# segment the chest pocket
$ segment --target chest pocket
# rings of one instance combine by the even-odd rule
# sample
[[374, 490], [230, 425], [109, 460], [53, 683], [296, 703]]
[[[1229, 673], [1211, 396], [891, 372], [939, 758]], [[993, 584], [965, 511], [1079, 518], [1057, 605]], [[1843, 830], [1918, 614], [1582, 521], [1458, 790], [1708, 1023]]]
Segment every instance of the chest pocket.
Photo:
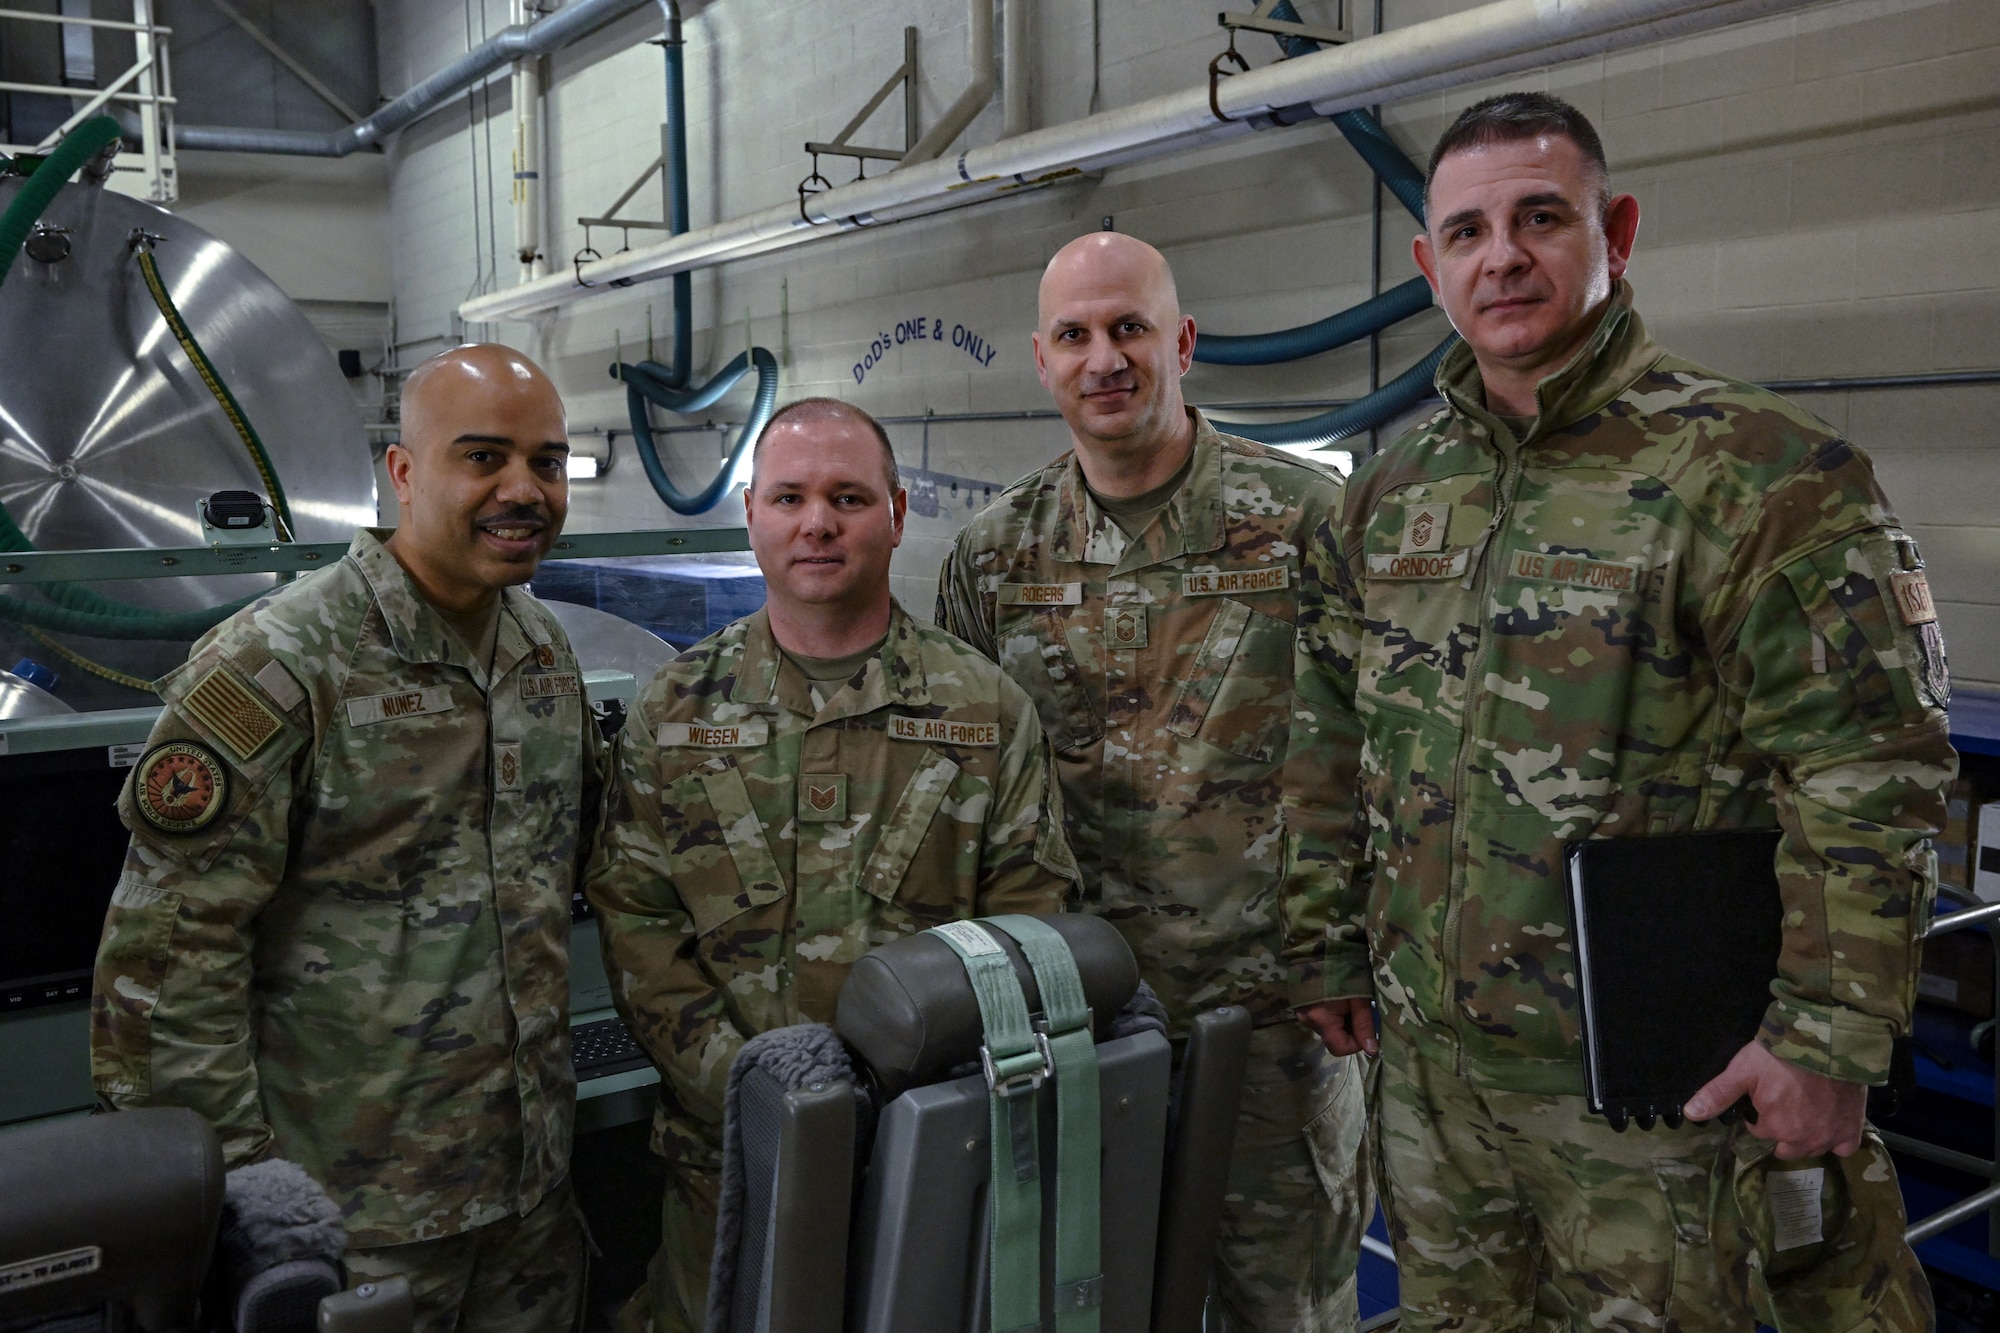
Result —
[[1476, 474], [1404, 486], [1380, 503], [1370, 521], [1357, 577], [1362, 580], [1364, 620], [1356, 687], [1360, 698], [1454, 723], [1463, 715], [1471, 659], [1479, 640], [1475, 594], [1463, 586], [1493, 512], [1491, 477]]
[[699, 934], [707, 934], [745, 912], [783, 899], [789, 890], [766, 839], [763, 824], [751, 801], [740, 770], [730, 758], [716, 754], [662, 787], [663, 815], [667, 827], [682, 835], [671, 849], [688, 870], [674, 882]]
[[1282, 754], [1292, 699], [1293, 626], [1226, 598], [1220, 604], [1169, 715], [1166, 728], [1181, 737], [1194, 738], [1244, 758], [1269, 763]]
[[[1012, 607], [1001, 607], [996, 636], [999, 665], [1034, 701], [1043, 728], [1057, 752], [1073, 753], [1092, 746], [1105, 735], [1101, 713], [1092, 701], [1071, 635], [1081, 638], [1085, 653], [1092, 651], [1084, 619], [1046, 608], [1018, 615]], [[1088, 607], [1072, 607], [1065, 610], [1082, 613]]]
[[958, 764], [944, 755], [934, 754], [909, 779], [862, 872], [860, 882], [863, 891], [884, 902], [894, 899], [952, 784], [961, 770]]

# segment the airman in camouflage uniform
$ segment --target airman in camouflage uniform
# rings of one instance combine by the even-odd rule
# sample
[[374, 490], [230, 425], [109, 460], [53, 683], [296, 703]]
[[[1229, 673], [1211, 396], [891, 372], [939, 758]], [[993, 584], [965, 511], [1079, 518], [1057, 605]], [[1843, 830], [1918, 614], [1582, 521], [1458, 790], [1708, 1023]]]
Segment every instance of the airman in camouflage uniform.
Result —
[[[580, 1298], [581, 1238], [567, 1179], [575, 1091], [567, 1044], [569, 910], [600, 777], [599, 741], [561, 625], [518, 584], [558, 533], [564, 509], [562, 405], [540, 371], [504, 348], [458, 348], [416, 374], [405, 396], [406, 442], [391, 449], [404, 514], [398, 533], [361, 531], [340, 563], [278, 590], [211, 631], [158, 687], [165, 707], [118, 806], [133, 839], [104, 929], [94, 974], [92, 1064], [98, 1091], [111, 1106], [188, 1105], [214, 1123], [231, 1167], [275, 1155], [298, 1162], [323, 1186], [346, 1218], [352, 1280], [406, 1272], [418, 1301], [418, 1330], [523, 1333], [570, 1328]], [[490, 643], [471, 645], [452, 622], [483, 592]]]
[[[1944, 728], [1945, 668], [1917, 548], [1899, 528], [1863, 454], [1777, 396], [1667, 354], [1648, 338], [1621, 277], [1637, 227], [1637, 203], [1609, 193], [1594, 133], [1572, 107], [1538, 94], [1511, 94], [1468, 110], [1432, 158], [1431, 228], [1419, 260], [1466, 341], [1439, 368], [1445, 409], [1359, 468], [1310, 548], [1300, 614], [1301, 665], [1287, 789], [1295, 889], [1331, 918], [1319, 1015], [1337, 1051], [1373, 1043], [1367, 996], [1381, 1011], [1380, 1166], [1408, 1329], [1559, 1328], [1749, 1330], [1752, 1311], [1795, 1328], [1925, 1328], [1929, 1293], [1906, 1245], [1888, 1157], [1871, 1138], [1870, 1191], [1841, 1187], [1863, 1133], [1863, 1085], [1886, 1078], [1891, 1038], [1909, 1024], [1917, 943], [1935, 887], [1931, 850], [1955, 766]], [[1687, 1108], [1690, 1124], [1619, 1134], [1584, 1109], [1574, 954], [1559, 880], [1563, 843], [1577, 838], [1781, 828], [1777, 867], [1786, 913], [1783, 951], [1763, 1032]], [[1760, 1174], [1823, 1165], [1823, 1233], [1774, 1239]], [[1742, 1094], [1760, 1110], [1755, 1127], [1703, 1124]]]
[[964, 643], [910, 617], [890, 599], [886, 572], [906, 503], [878, 425], [856, 408], [808, 399], [775, 416], [761, 439], [748, 509], [752, 544], [768, 582], [768, 606], [708, 638], [662, 668], [638, 698], [619, 741], [604, 830], [587, 881], [619, 1010], [664, 1072], [653, 1146], [670, 1161], [661, 1247], [619, 1326], [682, 1333], [703, 1328], [718, 1190], [724, 1085], [744, 1040], [775, 1027], [832, 1020], [839, 989], [854, 961], [879, 944], [948, 921], [1010, 912], [1056, 912], [1075, 881], [1044, 740], [1028, 697]]
[[[1222, 1226], [1213, 1301], [1228, 1330], [1320, 1330], [1352, 1327], [1356, 1318], [1353, 1278], [1369, 1206], [1357, 1163], [1365, 1116], [1357, 1062], [1332, 1058], [1292, 1018], [1292, 1005], [1324, 995], [1315, 972], [1325, 921], [1304, 919], [1279, 895], [1284, 839], [1277, 784], [1292, 703], [1293, 625], [1304, 539], [1335, 498], [1338, 483], [1319, 467], [1215, 431], [1179, 397], [1194, 338], [1159, 252], [1130, 238], [1102, 232], [1065, 247], [1044, 277], [1037, 360], [1071, 427], [1077, 450], [1014, 484], [967, 524], [941, 574], [938, 621], [994, 659], [1033, 699], [1054, 746], [1087, 909], [1116, 922], [1168, 1012], [1171, 1037], [1182, 1040], [1195, 1013], [1226, 1003], [1246, 1006], [1256, 1023]], [[1099, 474], [1127, 460], [1139, 475], [1120, 490], [1142, 500], [1137, 517]]]

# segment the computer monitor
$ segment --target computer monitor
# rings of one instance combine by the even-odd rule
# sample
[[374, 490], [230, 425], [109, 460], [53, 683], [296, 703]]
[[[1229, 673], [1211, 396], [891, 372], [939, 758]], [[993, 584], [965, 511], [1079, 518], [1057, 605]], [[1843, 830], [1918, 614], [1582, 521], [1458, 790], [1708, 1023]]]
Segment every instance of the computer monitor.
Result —
[[0, 731], [0, 1015], [88, 998], [94, 958], [108, 903], [122, 868], [128, 837], [114, 806], [128, 769], [138, 759], [156, 709], [133, 709], [115, 713], [10, 721]]

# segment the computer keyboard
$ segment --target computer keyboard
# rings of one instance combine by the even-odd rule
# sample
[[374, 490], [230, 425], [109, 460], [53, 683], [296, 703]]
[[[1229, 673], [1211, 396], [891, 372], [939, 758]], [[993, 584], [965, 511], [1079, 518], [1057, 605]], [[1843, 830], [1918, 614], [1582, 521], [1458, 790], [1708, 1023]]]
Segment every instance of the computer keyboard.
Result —
[[573, 1026], [571, 1030], [572, 1062], [578, 1082], [645, 1067], [650, 1064], [650, 1057], [618, 1017]]

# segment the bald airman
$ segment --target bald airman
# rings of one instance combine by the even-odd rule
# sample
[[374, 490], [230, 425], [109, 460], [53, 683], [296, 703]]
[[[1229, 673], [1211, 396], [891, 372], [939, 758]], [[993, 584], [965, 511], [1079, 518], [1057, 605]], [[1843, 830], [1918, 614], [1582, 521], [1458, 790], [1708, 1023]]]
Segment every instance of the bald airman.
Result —
[[567, 1176], [574, 1104], [567, 989], [570, 904], [600, 785], [600, 747], [570, 647], [558, 622], [522, 588], [559, 534], [567, 510], [565, 412], [552, 382], [532, 361], [502, 346], [449, 350], [415, 371], [403, 392], [404, 434], [385, 460], [400, 512], [395, 531], [361, 530], [337, 565], [277, 589], [195, 643], [187, 663], [155, 684], [165, 706], [118, 805], [133, 838], [99, 946], [92, 1004], [93, 1079], [110, 1107], [191, 1106], [214, 1124], [231, 1168], [276, 1157], [300, 1164], [345, 1217], [351, 1281], [407, 1274], [416, 1301], [418, 1333], [553, 1333], [573, 1327], [581, 1295], [582, 1236]]
[[967, 524], [941, 573], [938, 620], [999, 664], [1031, 697], [1053, 745], [1083, 887], [1081, 907], [1117, 923], [1166, 1008], [1177, 1044], [1198, 1012], [1227, 1003], [1247, 1007], [1256, 1023], [1211, 1293], [1223, 1328], [1267, 1333], [1354, 1327], [1354, 1275], [1368, 1200], [1358, 1160], [1364, 1105], [1356, 1062], [1331, 1056], [1293, 1017], [1293, 1007], [1323, 999], [1317, 963], [1324, 925], [1311, 901], [1282, 901], [1283, 840], [1277, 780], [1286, 753], [1300, 550], [1339, 494], [1335, 478], [1315, 465], [1215, 431], [1181, 396], [1197, 338], [1165, 258], [1154, 247], [1119, 233], [1093, 233], [1062, 247], [1043, 274], [1033, 345], [1038, 372], [1069, 428], [1073, 450], [1006, 490]]

